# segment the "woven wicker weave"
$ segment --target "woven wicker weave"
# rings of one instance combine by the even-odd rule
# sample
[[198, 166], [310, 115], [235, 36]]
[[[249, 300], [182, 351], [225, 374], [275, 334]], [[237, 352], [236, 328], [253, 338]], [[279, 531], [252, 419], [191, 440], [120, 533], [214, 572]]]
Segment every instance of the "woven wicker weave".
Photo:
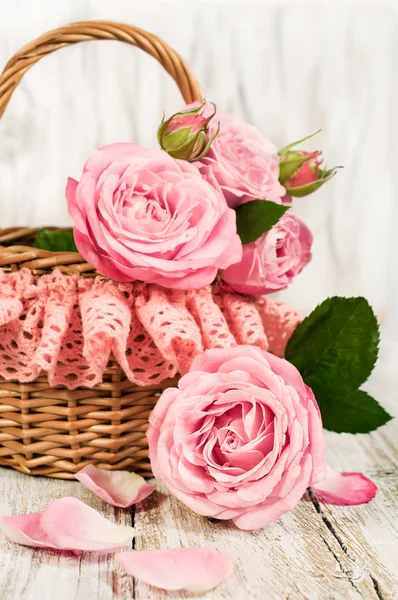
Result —
[[[52, 388], [45, 377], [41, 377], [31, 384], [7, 382], [0, 377], [0, 465], [6, 465], [28, 474], [70, 479], [83, 467], [91, 463], [105, 469], [115, 470], [120, 469], [133, 470], [146, 476], [151, 476], [145, 432], [148, 426], [148, 417], [161, 391], [173, 383], [168, 380], [154, 386], [137, 388], [128, 381], [115, 361], [107, 367], [102, 383], [90, 389], [79, 388], [73, 391], [60, 387]], [[7, 64], [0, 78], [0, 117], [2, 116], [13, 92], [25, 73], [46, 54], [75, 43], [94, 40], [119, 40], [138, 47], [157, 59], [176, 82], [186, 103], [202, 99], [200, 89], [190, 70], [181, 57], [158, 37], [129, 25], [103, 21], [94, 21], [72, 24], [47, 33], [21, 49]], [[92, 267], [77, 253], [54, 253], [32, 248], [37, 229], [27, 227], [0, 229], [0, 268], [13, 272], [27, 266], [37, 277], [56, 268], [67, 274], [80, 274], [90, 277], [97, 275]]]

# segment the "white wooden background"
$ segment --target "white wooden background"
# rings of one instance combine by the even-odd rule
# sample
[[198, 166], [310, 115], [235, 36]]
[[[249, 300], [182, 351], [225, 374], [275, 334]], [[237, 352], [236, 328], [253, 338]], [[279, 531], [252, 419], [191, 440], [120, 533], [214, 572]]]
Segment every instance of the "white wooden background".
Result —
[[[366, 295], [391, 334], [398, 334], [398, 320], [394, 313], [398, 298], [398, 271], [393, 243], [398, 231], [396, 191], [397, 90], [397, 12], [380, 2], [336, 3], [332, 1], [261, 2], [116, 0], [17, 0], [0, 0], [0, 66], [22, 45], [47, 30], [71, 21], [104, 18], [129, 22], [159, 34], [189, 61], [208, 99], [250, 121], [280, 146], [322, 127], [322, 132], [314, 142], [323, 148], [329, 165], [345, 165], [332, 183], [313, 196], [296, 201], [296, 208], [315, 232], [314, 261], [283, 296], [306, 312], [329, 294]], [[27, 74], [0, 123], [0, 225], [25, 224], [65, 224], [68, 220], [63, 189], [68, 175], [79, 176], [83, 162], [99, 144], [133, 139], [145, 145], [155, 144], [155, 132], [163, 111], [169, 112], [182, 106], [176, 87], [155, 61], [137, 50], [120, 43], [98, 42], [62, 50], [42, 60]]]
[[[344, 170], [315, 196], [296, 200], [296, 210], [315, 231], [314, 261], [283, 296], [305, 312], [329, 294], [364, 294], [372, 302], [383, 324], [384, 342], [377, 372], [369, 384], [370, 391], [394, 414], [398, 416], [396, 360], [398, 333], [398, 278], [395, 243], [398, 237], [397, 166], [397, 2], [388, 6], [381, 2], [272, 2], [93, 0], [0, 0], [0, 66], [22, 45], [47, 30], [71, 21], [100, 18], [126, 21], [159, 34], [188, 60], [209, 99], [250, 121], [281, 146], [321, 127], [319, 142], [330, 164], [344, 164]], [[328, 462], [337, 469], [364, 472], [379, 484], [378, 498], [367, 506], [352, 508], [326, 506], [307, 499], [293, 512], [259, 533], [243, 533], [223, 525], [214, 525], [182, 508], [180, 503], [159, 493], [148, 499], [135, 513], [137, 550], [171, 546], [208, 545], [227, 553], [238, 565], [230, 581], [201, 600], [242, 599], [398, 599], [398, 461], [397, 442], [398, 426], [394, 420], [379, 432], [366, 436], [328, 435]], [[64, 224], [68, 222], [63, 191], [67, 175], [78, 176], [84, 159], [100, 144], [133, 139], [146, 145], [155, 143], [155, 131], [164, 109], [167, 114], [181, 105], [175, 86], [151, 58], [123, 44], [103, 42], [65, 49], [45, 59], [27, 74], [0, 123], [0, 227], [16, 224]], [[132, 580], [115, 567], [112, 557], [98, 559], [83, 555], [81, 559], [7, 545], [0, 549], [0, 600], [96, 600], [161, 599], [166, 596]], [[0, 514], [41, 511], [49, 501], [63, 495], [76, 494], [102, 512], [105, 506], [76, 484], [31, 478], [0, 468]], [[107, 508], [104, 514], [116, 522], [131, 523], [131, 513]]]

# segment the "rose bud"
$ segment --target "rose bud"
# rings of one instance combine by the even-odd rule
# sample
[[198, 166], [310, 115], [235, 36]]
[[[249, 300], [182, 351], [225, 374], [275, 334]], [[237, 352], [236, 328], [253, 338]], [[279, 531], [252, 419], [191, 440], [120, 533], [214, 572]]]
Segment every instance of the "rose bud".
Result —
[[321, 166], [323, 161], [320, 150], [309, 152], [298, 150], [291, 150], [294, 146], [313, 136], [308, 137], [287, 146], [279, 151], [280, 159], [280, 168], [279, 181], [285, 187], [288, 196], [302, 197], [312, 193], [315, 191], [334, 176], [338, 167], [330, 169], [322, 169]]
[[192, 162], [205, 156], [209, 150], [213, 141], [218, 134], [220, 126], [216, 127], [211, 135], [209, 132], [209, 124], [215, 115], [216, 111], [215, 105], [212, 113], [207, 116], [203, 115], [206, 108], [206, 103], [182, 111], [175, 114], [166, 120], [163, 119], [158, 131], [158, 140], [161, 147], [164, 150], [174, 158], [186, 160]]

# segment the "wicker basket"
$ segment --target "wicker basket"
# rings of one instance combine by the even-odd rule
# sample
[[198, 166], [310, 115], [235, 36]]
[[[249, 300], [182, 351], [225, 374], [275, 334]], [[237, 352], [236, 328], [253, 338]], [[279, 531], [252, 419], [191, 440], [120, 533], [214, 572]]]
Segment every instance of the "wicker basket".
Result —
[[[90, 389], [80, 388], [72, 391], [61, 387], [52, 388], [45, 376], [30, 384], [6, 381], [0, 377], [0, 465], [12, 467], [27, 474], [73, 479], [75, 473], [91, 462], [102, 468], [113, 470], [122, 469], [133, 470], [146, 476], [151, 475], [146, 436], [149, 415], [161, 391], [172, 383], [169, 379], [150, 387], [136, 387], [127, 380], [117, 363], [113, 361], [108, 365], [102, 383]], [[103, 21], [92, 21], [72, 24], [47, 33], [21, 49], [7, 64], [0, 78], [0, 118], [3, 113], [13, 92], [25, 73], [43, 56], [68, 45], [90, 40], [119, 40], [138, 47], [157, 59], [176, 82], [186, 103], [203, 99], [199, 87], [189, 68], [180, 56], [158, 37], [129, 25]], [[0, 229], [0, 268], [12, 272], [27, 267], [37, 278], [57, 267], [64, 273], [92, 277], [96, 275], [92, 267], [77, 253], [52, 253], [31, 247], [37, 230], [28, 227]]]

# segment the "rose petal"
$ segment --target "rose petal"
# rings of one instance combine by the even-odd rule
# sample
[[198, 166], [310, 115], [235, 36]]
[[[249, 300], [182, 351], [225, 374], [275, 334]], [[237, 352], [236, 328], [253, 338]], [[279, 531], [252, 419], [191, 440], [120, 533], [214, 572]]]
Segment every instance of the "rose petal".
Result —
[[270, 523], [278, 519], [286, 513], [294, 509], [304, 494], [311, 474], [312, 462], [312, 458], [308, 455], [304, 458], [302, 469], [291, 491], [286, 496], [268, 504], [260, 504], [249, 511], [232, 519], [238, 528], [246, 530], [256, 530], [264, 527]]
[[42, 530], [40, 526], [40, 522], [41, 514], [28, 514], [22, 515], [0, 517], [0, 532], [9, 540], [18, 544], [33, 547], [38, 547], [57, 548], [54, 544], [49, 541], [46, 535]]
[[103, 517], [93, 509], [76, 498], [66, 497], [52, 502], [42, 514], [34, 514], [0, 517], [0, 530], [10, 540], [19, 544], [34, 547], [56, 548], [61, 550], [106, 552], [118, 550], [130, 544], [134, 534], [134, 528], [115, 525]]
[[167, 590], [178, 590], [185, 589], [191, 592], [200, 593], [212, 589], [228, 578], [233, 569], [233, 563], [227, 556], [212, 549], [206, 548], [169, 548], [169, 549], [149, 551], [137, 551], [121, 553], [116, 555], [117, 560], [121, 563], [128, 573], [140, 580], [159, 588]]
[[115, 525], [106, 519], [95, 510], [76, 498], [66, 497], [53, 502], [49, 505], [42, 515], [40, 521], [40, 527], [48, 537], [58, 548], [76, 550], [101, 551], [112, 551], [120, 549], [130, 544], [134, 536], [134, 531], [132, 527]]
[[350, 472], [340, 473], [327, 466], [326, 473], [326, 478], [312, 487], [312, 490], [327, 503], [341, 505], [356, 505], [369, 502], [376, 495], [377, 487], [372, 481], [360, 473]]
[[146, 483], [143, 477], [136, 474], [125, 471], [110, 471], [99, 469], [93, 465], [88, 465], [75, 475], [75, 478], [104, 501], [114, 506], [125, 508], [133, 505], [143, 500], [147, 497], [156, 489], [155, 485]]

